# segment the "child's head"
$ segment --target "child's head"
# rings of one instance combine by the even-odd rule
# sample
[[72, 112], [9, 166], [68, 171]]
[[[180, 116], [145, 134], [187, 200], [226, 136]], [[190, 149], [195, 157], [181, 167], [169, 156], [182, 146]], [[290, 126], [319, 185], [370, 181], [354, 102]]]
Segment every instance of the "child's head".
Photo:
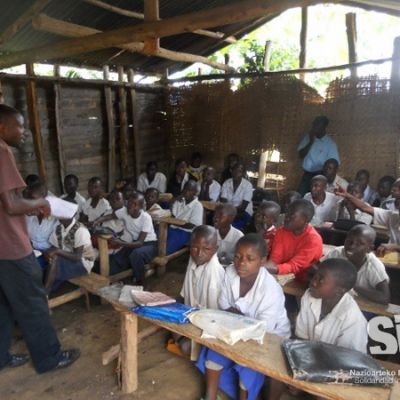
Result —
[[396, 180], [393, 176], [384, 176], [379, 179], [377, 190], [380, 197], [381, 198], [387, 198], [391, 193], [392, 187]]
[[353, 264], [357, 265], [362, 262], [363, 262], [367, 254], [373, 250], [376, 237], [376, 232], [370, 225], [360, 224], [353, 227], [348, 233], [345, 240], [344, 246], [345, 254], [349, 261], [353, 262]]
[[148, 188], [145, 193], [145, 197], [146, 205], [147, 209], [151, 208], [154, 204], [158, 203], [159, 199], [159, 191], [155, 188]]
[[24, 119], [19, 111], [12, 107], [8, 106], [4, 104], [0, 104], [0, 136], [9, 146], [17, 147], [23, 143], [25, 139]]
[[25, 177], [25, 182], [28, 187], [29, 187], [36, 183], [40, 183], [41, 182], [41, 178], [36, 174], [30, 174]]
[[326, 177], [328, 182], [331, 183], [333, 182], [337, 174], [338, 168], [339, 168], [339, 164], [337, 160], [332, 158], [325, 161], [323, 168], [323, 175]]
[[307, 200], [303, 199], [299, 199], [290, 204], [289, 208], [285, 215], [284, 226], [286, 230], [292, 231], [294, 234], [303, 232], [308, 224], [312, 219], [314, 215], [314, 208], [311, 202]]
[[151, 161], [147, 163], [146, 168], [146, 172], [148, 179], [148, 180], [152, 181], [157, 173], [158, 167], [157, 163], [155, 161]]
[[235, 247], [234, 265], [240, 278], [245, 278], [257, 274], [265, 262], [268, 255], [267, 247], [264, 239], [259, 235], [254, 233], [250, 233], [239, 239]]
[[124, 197], [122, 192], [118, 190], [115, 189], [111, 191], [109, 195], [109, 202], [112, 209], [114, 211], [121, 209], [124, 205]]
[[276, 202], [270, 201], [263, 201], [258, 207], [254, 217], [254, 221], [257, 232], [264, 231], [268, 229], [276, 223], [280, 214], [281, 210], [280, 206]]
[[202, 156], [200, 152], [194, 152], [191, 157], [191, 161], [190, 165], [195, 168], [199, 168], [201, 165], [202, 160]]
[[239, 163], [240, 159], [239, 155], [236, 153], [230, 153], [227, 157], [226, 161], [227, 165], [229, 168], [233, 168], [234, 165], [238, 163]]
[[187, 164], [185, 160], [183, 159], [177, 159], [175, 163], [175, 174], [183, 178], [186, 172], [187, 168]]
[[131, 194], [129, 198], [128, 197], [127, 208], [128, 213], [131, 217], [135, 218], [139, 217], [140, 213], [144, 206], [144, 195], [141, 193], [136, 192], [132, 194]]
[[213, 181], [215, 177], [215, 169], [212, 167], [208, 167], [204, 169], [203, 174], [203, 181], [207, 182], [211, 184]]
[[296, 200], [302, 199], [302, 198], [301, 194], [295, 191], [289, 191], [283, 196], [282, 203], [282, 209], [283, 213], [287, 213], [289, 207], [291, 203], [292, 203]]
[[400, 200], [400, 178], [393, 183], [391, 190], [391, 194], [396, 200]]
[[76, 193], [78, 189], [79, 184], [79, 180], [77, 176], [73, 174], [69, 174], [64, 177], [64, 187], [66, 194], [72, 197], [75, 196]]
[[28, 186], [26, 191], [24, 191], [24, 195], [26, 198], [33, 199], [37, 199], [44, 198], [48, 195], [48, 190], [45, 184], [39, 181], [34, 183], [29, 186]]
[[219, 230], [224, 229], [230, 227], [236, 217], [237, 213], [237, 209], [231, 204], [227, 203], [223, 203], [218, 205], [215, 210], [214, 217], [214, 227]]
[[88, 184], [88, 193], [90, 198], [100, 198], [103, 192], [103, 186], [102, 181], [100, 177], [93, 177], [89, 179]]
[[197, 266], [198, 265], [202, 265], [210, 261], [211, 259], [217, 251], [218, 248], [217, 243], [217, 232], [215, 228], [207, 225], [202, 225], [195, 228], [192, 233], [191, 237], [190, 248], [190, 255]]
[[320, 197], [325, 193], [327, 184], [327, 178], [323, 175], [315, 175], [311, 180], [310, 191], [313, 198], [316, 198]]
[[349, 184], [347, 190], [350, 194], [359, 199], [362, 199], [364, 190], [363, 191], [362, 184], [359, 182], [355, 181], [355, 182]]
[[365, 169], [361, 169], [356, 173], [356, 177], [355, 180], [360, 183], [364, 191], [366, 187], [367, 187], [369, 183], [370, 175], [369, 171]]
[[348, 260], [337, 258], [332, 258], [324, 261], [319, 265], [317, 270], [310, 283], [310, 293], [313, 297], [323, 299], [321, 300], [339, 299], [347, 292], [353, 288], [356, 282], [357, 276], [357, 271], [353, 264]]
[[124, 186], [122, 191], [125, 199], [127, 199], [134, 193], [136, 193], [136, 190], [134, 184], [128, 181]]
[[182, 191], [182, 195], [186, 202], [189, 202], [193, 200], [197, 193], [197, 184], [194, 180], [190, 180], [186, 182]]
[[246, 173], [246, 171], [245, 167], [243, 163], [236, 163], [232, 168], [232, 176], [233, 180], [238, 181], [244, 177]]

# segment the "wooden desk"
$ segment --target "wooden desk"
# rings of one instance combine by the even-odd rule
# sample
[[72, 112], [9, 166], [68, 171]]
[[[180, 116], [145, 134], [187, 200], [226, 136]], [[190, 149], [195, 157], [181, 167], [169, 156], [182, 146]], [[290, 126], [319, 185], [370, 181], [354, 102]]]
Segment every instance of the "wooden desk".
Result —
[[383, 261], [382, 262], [387, 268], [400, 269], [400, 253], [396, 252], [389, 252], [383, 257], [379, 257], [379, 260]]
[[[304, 391], [327, 399], [338, 400], [388, 400], [390, 395], [390, 389], [386, 388], [351, 386], [347, 385], [320, 384], [300, 381], [293, 379], [287, 367], [286, 360], [281, 348], [282, 338], [272, 334], [266, 334], [262, 346], [253, 341], [245, 342], [240, 342], [232, 346], [226, 344], [221, 341], [201, 338], [201, 330], [190, 324], [181, 325], [165, 323], [155, 320], [145, 319], [153, 324], [189, 338], [200, 344], [204, 345], [226, 356], [235, 362], [258, 371], [270, 377]], [[105, 300], [111, 303], [115, 310], [121, 313], [121, 354], [122, 392], [131, 393], [137, 389], [138, 383], [137, 338], [138, 316], [128, 311], [127, 307], [118, 302], [119, 296], [114, 288], [104, 288], [99, 291], [99, 295]], [[380, 363], [386, 368], [397, 372], [399, 366], [394, 364]]]

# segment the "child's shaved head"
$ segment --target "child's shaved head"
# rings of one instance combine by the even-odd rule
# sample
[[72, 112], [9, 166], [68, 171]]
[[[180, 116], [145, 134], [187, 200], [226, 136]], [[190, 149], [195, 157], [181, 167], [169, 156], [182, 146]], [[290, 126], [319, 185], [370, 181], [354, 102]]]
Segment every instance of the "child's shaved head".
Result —
[[353, 288], [356, 282], [357, 278], [357, 271], [353, 264], [349, 261], [344, 259], [336, 258], [333, 258], [322, 261], [318, 268], [321, 272], [325, 271], [333, 275], [337, 284], [337, 286], [343, 289], [347, 292]]
[[372, 245], [375, 242], [376, 238], [376, 232], [371, 226], [363, 224], [359, 224], [355, 226], [349, 231], [348, 235], [354, 235], [361, 236], [365, 237]]
[[217, 245], [217, 231], [214, 227], [207, 225], [200, 225], [193, 230], [191, 238], [191, 241], [194, 241], [196, 239], [202, 238], [206, 240], [208, 243]]
[[307, 222], [311, 221], [314, 215], [314, 207], [310, 201], [304, 199], [300, 199], [291, 203], [288, 210], [289, 213], [297, 213], [297, 212], [301, 214], [306, 218]]
[[190, 255], [196, 265], [202, 265], [209, 262], [216, 253], [218, 248], [217, 243], [217, 232], [215, 228], [207, 225], [202, 225], [195, 228], [192, 233], [190, 245]]
[[273, 201], [263, 201], [259, 206], [257, 211], [265, 212], [269, 212], [270, 213], [277, 218], [279, 217], [281, 210], [281, 208], [279, 204]]
[[311, 185], [314, 182], [320, 182], [326, 185], [328, 181], [327, 182], [327, 178], [323, 175], [318, 175], [314, 176], [311, 180]]
[[237, 213], [237, 209], [232, 204], [226, 203], [222, 203], [224, 204], [220, 204], [216, 207], [215, 212], [219, 211], [220, 212], [232, 218], [232, 220], [236, 217]]
[[262, 257], [266, 257], [268, 254], [268, 252], [265, 240], [259, 235], [255, 233], [251, 233], [246, 235], [239, 239], [236, 245], [236, 249], [237, 249], [241, 246], [245, 245], [246, 246], [251, 246], [256, 248], [261, 258]]

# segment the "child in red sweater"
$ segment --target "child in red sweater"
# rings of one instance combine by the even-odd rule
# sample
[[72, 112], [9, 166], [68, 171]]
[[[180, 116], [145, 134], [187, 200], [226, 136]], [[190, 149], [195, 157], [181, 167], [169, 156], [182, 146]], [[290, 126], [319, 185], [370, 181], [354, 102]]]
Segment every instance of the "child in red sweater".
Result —
[[266, 242], [268, 251], [270, 255], [273, 246], [273, 242], [277, 231], [276, 225], [280, 214], [281, 208], [276, 202], [272, 201], [263, 201], [258, 207], [254, 217], [254, 223], [257, 233], [261, 235]]
[[270, 257], [266, 265], [269, 272], [275, 274], [285, 274], [294, 273], [297, 279], [303, 281], [307, 280], [307, 271], [313, 264], [319, 261], [323, 253], [323, 245], [321, 236], [318, 233], [309, 223], [313, 217], [314, 213], [314, 207], [309, 201], [302, 199], [293, 202], [289, 207], [288, 211], [285, 216], [284, 226], [278, 229], [276, 233]]

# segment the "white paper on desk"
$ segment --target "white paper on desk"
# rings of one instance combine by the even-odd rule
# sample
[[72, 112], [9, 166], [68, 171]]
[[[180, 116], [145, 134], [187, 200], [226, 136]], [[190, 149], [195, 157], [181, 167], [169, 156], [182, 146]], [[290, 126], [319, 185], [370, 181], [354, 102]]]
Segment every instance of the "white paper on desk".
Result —
[[47, 196], [46, 199], [49, 202], [51, 211], [51, 215], [57, 218], [66, 219], [70, 219], [74, 217], [78, 210], [78, 205], [64, 200], [54, 196]]

